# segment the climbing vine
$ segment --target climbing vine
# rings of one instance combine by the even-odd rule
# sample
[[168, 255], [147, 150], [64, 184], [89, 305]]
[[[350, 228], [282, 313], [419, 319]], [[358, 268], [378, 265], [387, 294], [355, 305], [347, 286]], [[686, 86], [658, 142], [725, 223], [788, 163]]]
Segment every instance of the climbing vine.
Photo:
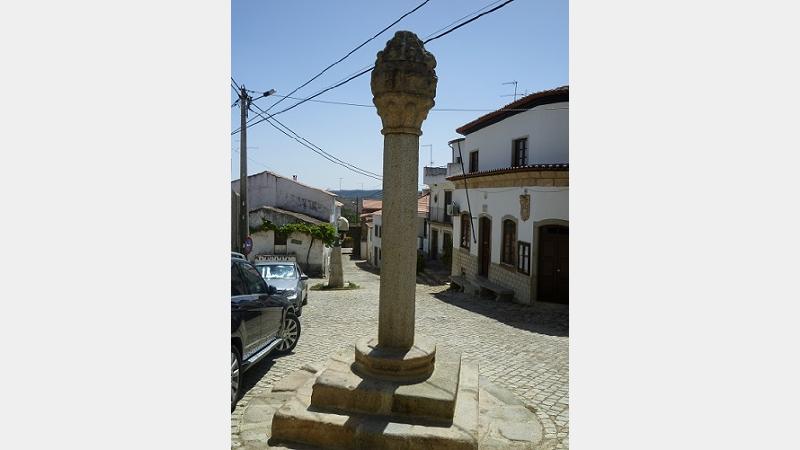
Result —
[[251, 231], [271, 231], [282, 234], [288, 237], [293, 233], [299, 233], [307, 235], [311, 237], [311, 241], [306, 256], [306, 264], [305, 271], [309, 272], [309, 261], [311, 249], [315, 240], [319, 240], [327, 247], [333, 247], [338, 239], [337, 229], [329, 223], [325, 223], [317, 225], [312, 225], [305, 223], [290, 223], [279, 226], [266, 219], [262, 218], [262, 225], [251, 228]]
[[312, 225], [304, 223], [291, 223], [279, 226], [266, 219], [262, 219], [262, 224], [253, 231], [271, 231], [283, 234], [289, 236], [293, 233], [299, 233], [307, 235], [313, 239], [322, 241], [326, 247], [333, 247], [337, 238], [337, 233], [336, 229], [333, 225], [326, 223], [316, 225]]

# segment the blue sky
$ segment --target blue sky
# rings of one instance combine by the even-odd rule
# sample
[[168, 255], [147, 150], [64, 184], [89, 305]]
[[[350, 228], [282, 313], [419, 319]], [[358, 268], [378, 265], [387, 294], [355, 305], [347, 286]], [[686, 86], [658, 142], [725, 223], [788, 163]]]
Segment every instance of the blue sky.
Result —
[[[518, 80], [518, 92], [532, 92], [568, 84], [568, 2], [560, 0], [517, 0], [425, 46], [437, 59], [438, 82], [435, 108], [496, 109], [511, 101], [514, 86], [501, 83]], [[232, 75], [237, 82], [257, 91], [276, 89], [277, 94], [285, 95], [417, 5], [423, 0], [372, 1], [362, 0], [323, 1], [318, 0], [274, 1], [232, 0]], [[374, 108], [367, 108], [307, 102], [275, 117], [302, 136], [337, 157], [372, 172], [382, 173], [382, 147], [381, 122]], [[262, 122], [248, 129], [248, 173], [253, 174], [268, 169], [287, 176], [298, 175], [300, 181], [318, 187], [329, 189], [342, 189], [380, 189], [381, 182], [349, 171], [326, 160]], [[296, 93], [292, 97], [307, 97], [374, 63], [376, 54], [399, 29], [413, 31], [422, 39], [459, 18], [490, 4], [493, 0], [431, 0], [431, 1]], [[442, 165], [449, 161], [448, 141], [461, 136], [454, 132], [456, 128], [484, 114], [480, 112], [431, 111], [422, 127], [421, 145], [432, 144], [434, 165]], [[367, 74], [315, 98], [321, 100], [373, 104]], [[231, 179], [239, 178], [239, 154], [231, 151]], [[420, 147], [420, 168], [430, 162], [430, 147]], [[231, 108], [231, 130], [239, 128], [239, 110]], [[279, 98], [258, 99], [257, 104], [265, 109]], [[285, 99], [272, 113], [292, 104], [297, 100]], [[240, 147], [237, 134], [231, 137], [231, 149]], [[237, 98], [231, 89], [231, 103]]]

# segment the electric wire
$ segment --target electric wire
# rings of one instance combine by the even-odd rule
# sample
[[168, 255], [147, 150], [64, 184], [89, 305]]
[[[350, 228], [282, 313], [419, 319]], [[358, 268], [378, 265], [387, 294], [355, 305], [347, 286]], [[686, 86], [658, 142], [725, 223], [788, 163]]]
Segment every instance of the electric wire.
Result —
[[379, 180], [380, 178], [364, 173], [359, 172], [355, 170], [344, 164], [340, 163], [329, 157], [326, 154], [319, 151], [313, 147], [307, 144], [298, 138], [291, 135], [281, 128], [276, 125], [269, 119], [265, 119], [267, 123], [288, 137], [295, 140], [302, 145], [318, 154], [324, 158], [335, 164], [340, 165], [351, 171], [352, 171], [360, 175], [365, 176]]
[[[274, 118], [272, 119], [295, 136], [295, 140], [298, 138], [315, 148], [320, 152], [327, 156], [329, 160], [334, 160], [334, 162], [347, 168], [357, 173], [377, 179], [382, 179], [381, 175], [361, 168], [345, 161], [325, 151], [325, 150], [309, 141], [281, 122]], [[266, 111], [265, 111], [257, 105], [253, 104], [251, 105], [255, 107], [260, 111], [260, 113], [253, 111], [258, 115], [265, 117]]]
[[[331, 68], [342, 61], [392, 27], [409, 15], [415, 12], [429, 2], [431, 0], [425, 0], [413, 9], [409, 11], [374, 35], [353, 49], [340, 59], [329, 65], [313, 77], [289, 93], [288, 95], [292, 95], [300, 89], [312, 82]], [[284, 100], [285, 98], [282, 99], [270, 106], [267, 110], [268, 111]]]
[[480, 14], [440, 34], [430, 38], [429, 38], [422, 42], [425, 44], [442, 37], [472, 22], [485, 15], [493, 12], [504, 7], [516, 0], [507, 0], [506, 2], [491, 9]]
[[[288, 111], [329, 91], [345, 84], [371, 71], [375, 67], [372, 65], [367, 68], [347, 78], [342, 81], [322, 90], [311, 96], [302, 100], [267, 117], [263, 117], [258, 120], [246, 125], [248, 128], [263, 121]], [[481, 13], [476, 16], [422, 42], [427, 43], [440, 38], [476, 20], [481, 17], [498, 10], [513, 2], [515, 0], [506, 0], [505, 2], [487, 11]], [[234, 135], [242, 130], [238, 129], [232, 132]]]

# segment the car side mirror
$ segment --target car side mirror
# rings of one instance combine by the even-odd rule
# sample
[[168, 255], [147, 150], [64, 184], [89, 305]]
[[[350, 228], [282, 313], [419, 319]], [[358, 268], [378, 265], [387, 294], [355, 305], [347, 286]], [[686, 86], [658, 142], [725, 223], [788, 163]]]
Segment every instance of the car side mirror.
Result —
[[300, 276], [300, 280], [307, 280], [309, 279], [308, 275], [303, 274]]
[[269, 295], [273, 295], [277, 292], [277, 288], [275, 286], [269, 285], [268, 284], [267, 291]]

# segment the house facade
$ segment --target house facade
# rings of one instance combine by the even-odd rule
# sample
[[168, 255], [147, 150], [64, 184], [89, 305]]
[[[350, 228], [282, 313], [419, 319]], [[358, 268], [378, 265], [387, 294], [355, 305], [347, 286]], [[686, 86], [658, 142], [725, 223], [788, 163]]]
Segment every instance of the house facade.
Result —
[[[303, 233], [292, 233], [288, 235], [258, 229], [265, 219], [278, 226], [294, 223], [305, 223], [311, 225], [327, 223], [335, 227], [341, 214], [341, 202], [336, 201], [336, 195], [332, 193], [271, 172], [266, 171], [248, 176], [248, 203], [250, 234], [253, 241], [253, 249], [247, 258], [252, 262], [259, 254], [280, 254], [295, 255], [298, 262], [306, 273], [313, 276], [327, 276], [331, 249], [326, 247], [320, 242]], [[239, 192], [239, 180], [233, 180], [230, 186], [234, 192]]]
[[441, 260], [448, 260], [447, 254], [452, 252], [453, 245], [453, 195], [455, 188], [455, 184], [447, 179], [447, 168], [441, 167], [424, 167], [423, 182], [429, 189], [429, 205], [427, 217], [427, 236], [423, 250], [428, 259]]
[[477, 288], [488, 287], [513, 292], [513, 301], [528, 304], [538, 302], [568, 303], [569, 173], [569, 113], [568, 86], [528, 95], [498, 110], [483, 116], [457, 129], [464, 137], [450, 142], [454, 158], [448, 166], [445, 179], [453, 184], [451, 213], [453, 242], [451, 274], [464, 279]]
[[373, 242], [373, 236], [374, 230], [373, 217], [374, 213], [381, 210], [382, 206], [382, 200], [368, 199], [361, 199], [359, 220], [361, 228], [361, 233], [360, 254], [362, 258], [372, 263], [374, 259], [373, 254], [374, 247]]
[[[382, 210], [372, 212], [372, 224], [371, 233], [368, 243], [370, 247], [368, 260], [374, 267], [380, 267], [382, 257], [381, 244], [384, 225], [383, 220]], [[417, 198], [417, 216], [416, 227], [417, 247], [421, 252], [425, 244], [426, 234], [429, 193], [424, 193]]]

